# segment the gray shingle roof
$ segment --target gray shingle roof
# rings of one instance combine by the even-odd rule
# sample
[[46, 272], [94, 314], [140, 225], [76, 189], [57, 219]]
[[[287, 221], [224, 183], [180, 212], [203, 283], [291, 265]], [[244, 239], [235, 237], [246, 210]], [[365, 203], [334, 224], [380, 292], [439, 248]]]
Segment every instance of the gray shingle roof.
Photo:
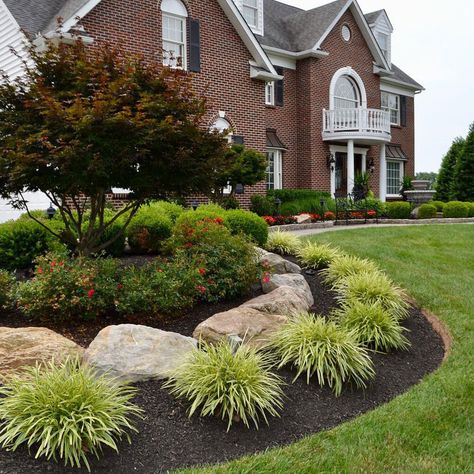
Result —
[[420, 90], [424, 89], [422, 85], [421, 85], [394, 64], [392, 62], [391, 69], [394, 74], [388, 77], [389, 78], [395, 79], [412, 85], [420, 88]]
[[371, 12], [364, 15], [369, 25], [373, 24], [384, 10], [376, 10], [378, 11]]
[[63, 6], [68, 0], [4, 0], [7, 7], [15, 18], [22, 29], [30, 35], [33, 36], [37, 33], [42, 32], [49, 23], [58, 16], [57, 14]]

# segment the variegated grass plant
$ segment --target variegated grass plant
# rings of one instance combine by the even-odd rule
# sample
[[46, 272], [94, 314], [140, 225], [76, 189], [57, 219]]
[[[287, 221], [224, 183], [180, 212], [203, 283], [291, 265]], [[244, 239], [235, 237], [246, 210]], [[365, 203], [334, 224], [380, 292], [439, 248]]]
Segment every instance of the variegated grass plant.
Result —
[[383, 309], [389, 312], [391, 316], [398, 320], [405, 319], [408, 315], [408, 309], [407, 296], [403, 289], [398, 287], [384, 274], [380, 272], [364, 272], [351, 275], [339, 281], [335, 288], [338, 293], [336, 297], [342, 304], [351, 304], [356, 301], [370, 305], [372, 304], [379, 303]]
[[335, 392], [336, 396], [340, 395], [344, 384], [352, 381], [359, 387], [365, 387], [368, 380], [372, 379], [375, 375], [373, 364], [366, 349], [357, 340], [355, 334], [322, 317], [307, 313], [302, 313], [292, 317], [271, 336], [270, 347], [280, 359], [279, 367], [290, 365], [296, 369], [295, 380], [305, 373], [307, 384], [314, 375], [321, 386], [327, 385]]
[[376, 350], [389, 351], [393, 349], [402, 350], [408, 349], [411, 345], [409, 341], [403, 334], [408, 331], [400, 325], [398, 320], [391, 315], [379, 302], [368, 304], [356, 300], [343, 304], [341, 308], [337, 310], [333, 313], [341, 327], [353, 332], [359, 342]]
[[50, 364], [26, 369], [21, 375], [16, 375], [8, 379], [4, 386], [0, 387], [0, 445], [4, 448], [14, 451], [23, 444], [36, 450], [35, 458], [60, 459], [67, 465], [79, 467], [83, 464], [90, 470], [87, 454], [92, 454], [99, 457], [103, 447], [108, 446], [118, 452], [117, 441], [125, 437], [130, 442], [128, 431], [137, 431], [130, 421], [131, 416], [140, 416], [142, 411], [131, 402], [137, 391], [132, 387], [120, 384], [103, 376], [96, 376], [92, 369], [83, 365], [76, 359], [69, 359], [61, 365]]
[[326, 269], [322, 270], [321, 274], [323, 275], [325, 282], [333, 286], [337, 286], [343, 279], [349, 276], [366, 272], [375, 273], [380, 271], [375, 263], [369, 260], [353, 256], [343, 255], [334, 259]]
[[267, 242], [265, 246], [266, 250], [277, 253], [283, 255], [295, 255], [301, 245], [301, 241], [295, 234], [288, 232], [283, 232], [279, 230], [272, 232], [270, 231]]
[[271, 372], [274, 361], [270, 354], [261, 352], [246, 344], [242, 345], [234, 350], [228, 342], [222, 342], [213, 346], [202, 341], [200, 349], [196, 349], [189, 354], [181, 365], [169, 373], [169, 379], [164, 385], [174, 396], [188, 400], [191, 404], [189, 411], [190, 418], [196, 411], [202, 416], [216, 415], [227, 421], [227, 431], [236, 420], [241, 420], [248, 428], [251, 421], [258, 429], [259, 422], [262, 417], [268, 425], [268, 415], [279, 416], [279, 412], [283, 407], [283, 393], [282, 389], [283, 381], [280, 377]]
[[333, 261], [341, 255], [340, 250], [325, 244], [319, 244], [311, 242], [307, 242], [301, 245], [296, 254], [302, 265], [305, 268], [317, 270], [328, 267]]

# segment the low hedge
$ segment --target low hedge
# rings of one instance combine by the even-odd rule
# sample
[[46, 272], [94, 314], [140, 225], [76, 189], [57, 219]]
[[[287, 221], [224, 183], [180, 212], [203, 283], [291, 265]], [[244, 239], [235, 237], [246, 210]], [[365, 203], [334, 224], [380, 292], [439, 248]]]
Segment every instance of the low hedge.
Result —
[[397, 201], [395, 202], [389, 202], [385, 204], [385, 212], [387, 217], [391, 219], [409, 219], [411, 214], [411, 207], [410, 203], [402, 201]]
[[321, 198], [326, 200], [331, 198], [331, 193], [308, 189], [279, 189], [277, 190], [272, 190], [268, 191], [268, 196], [274, 200], [278, 198], [284, 203], [304, 199], [309, 199], [319, 201]]
[[428, 204], [431, 204], [435, 206], [437, 210], [437, 212], [443, 212], [443, 210], [445, 206], [446, 203], [441, 201], [433, 201]]
[[466, 204], [470, 205], [469, 206], [469, 212], [468, 217], [474, 217], [474, 202], [471, 202]]
[[[304, 213], [315, 214], [319, 214], [321, 215], [328, 211], [335, 212], [336, 208], [335, 201], [329, 197], [327, 198], [321, 197], [320, 199], [310, 198], [300, 199], [283, 203], [280, 209], [280, 214], [285, 216], [294, 215], [298, 215]], [[324, 206], [321, 205], [321, 200], [324, 200]]]
[[427, 219], [436, 218], [437, 214], [437, 208], [435, 205], [426, 203], [421, 205], [418, 210], [418, 218], [421, 219]]
[[443, 212], [443, 217], [448, 218], [465, 218], [469, 216], [470, 206], [466, 203], [458, 201], [452, 201], [447, 203], [444, 207]]
[[274, 199], [273, 197], [262, 195], [251, 195], [251, 211], [255, 213], [260, 216], [270, 216], [274, 215], [276, 211], [276, 207]]
[[236, 235], [242, 233], [251, 238], [254, 242], [260, 246], [264, 246], [266, 244], [268, 237], [268, 226], [264, 219], [263, 219], [254, 213], [242, 210], [231, 210], [226, 212], [224, 219], [225, 226], [229, 228], [232, 234]]

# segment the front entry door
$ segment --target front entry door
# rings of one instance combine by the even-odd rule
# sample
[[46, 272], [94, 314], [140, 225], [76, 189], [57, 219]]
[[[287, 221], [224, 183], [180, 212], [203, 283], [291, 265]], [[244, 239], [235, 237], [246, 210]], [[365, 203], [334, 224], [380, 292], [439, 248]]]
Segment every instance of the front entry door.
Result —
[[[347, 183], [347, 153], [340, 152], [336, 152], [335, 180], [336, 182], [336, 194], [340, 195], [344, 195], [348, 194]], [[354, 156], [355, 163], [354, 161], [355, 174], [362, 173], [362, 155], [356, 153]]]

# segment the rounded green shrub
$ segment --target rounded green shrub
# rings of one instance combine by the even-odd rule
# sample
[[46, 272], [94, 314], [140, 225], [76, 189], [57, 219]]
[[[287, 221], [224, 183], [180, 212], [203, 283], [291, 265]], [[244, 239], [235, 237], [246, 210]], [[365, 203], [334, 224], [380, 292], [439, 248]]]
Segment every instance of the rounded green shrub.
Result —
[[11, 307], [13, 298], [14, 289], [16, 282], [16, 277], [11, 273], [0, 269], [0, 309], [5, 309]]
[[223, 342], [216, 345], [210, 345], [203, 342], [200, 349], [196, 349], [189, 354], [183, 363], [171, 372], [168, 382], [164, 385], [174, 396], [185, 399], [191, 403], [189, 410], [189, 417], [199, 411], [201, 416], [215, 415], [226, 421], [229, 429], [238, 418], [248, 427], [252, 421], [257, 428], [261, 417], [268, 423], [268, 415], [279, 416], [279, 411], [283, 406], [282, 379], [271, 372], [272, 360], [269, 355], [258, 351], [247, 344], [242, 345], [234, 352], [229, 343]]
[[469, 212], [470, 208], [467, 203], [462, 202], [458, 201], [451, 201], [445, 204], [443, 211], [443, 217], [448, 218], [465, 218], [469, 216]]
[[375, 273], [379, 271], [378, 267], [372, 261], [353, 256], [342, 255], [334, 259], [330, 264], [328, 268], [324, 269], [321, 273], [323, 276], [326, 283], [336, 286], [347, 277], [352, 275], [369, 272]]
[[156, 213], [161, 213], [165, 215], [174, 223], [175, 223], [178, 217], [185, 211], [184, 207], [178, 204], [173, 202], [163, 201], [152, 202], [149, 206], [152, 209], [156, 209]]
[[216, 205], [207, 205], [198, 207], [197, 210], [188, 210], [182, 213], [177, 219], [175, 223], [174, 229], [178, 229], [184, 226], [191, 226], [191, 227], [205, 219], [213, 220], [218, 219], [223, 222], [226, 211]]
[[299, 247], [297, 251], [297, 256], [304, 268], [307, 268], [317, 270], [328, 267], [333, 261], [341, 255], [340, 250], [332, 247], [326, 244], [319, 244], [312, 242], [306, 242]]
[[276, 204], [275, 206], [274, 198], [268, 196], [260, 195], [251, 195], [251, 211], [255, 213], [260, 216], [271, 216], [275, 213], [276, 209]]
[[258, 215], [248, 211], [242, 210], [230, 210], [225, 213], [224, 219], [224, 223], [230, 230], [232, 234], [237, 235], [241, 233], [251, 238], [258, 246], [264, 246], [268, 238], [268, 224]]
[[334, 390], [336, 396], [340, 395], [344, 383], [353, 382], [360, 387], [366, 387], [366, 381], [375, 376], [373, 365], [367, 351], [357, 340], [354, 334], [332, 322], [326, 320], [322, 317], [307, 313], [302, 313], [291, 318], [271, 335], [270, 347], [280, 359], [279, 368], [291, 364], [297, 372], [294, 380], [306, 373], [307, 384], [314, 375], [321, 386], [327, 385]]
[[410, 343], [404, 334], [407, 330], [400, 325], [397, 319], [393, 318], [389, 312], [379, 303], [366, 304], [358, 301], [352, 301], [351, 303], [343, 304], [342, 308], [338, 310], [334, 313], [338, 320], [340, 326], [354, 333], [358, 341], [377, 350], [388, 351], [395, 349], [407, 350], [410, 346]]
[[134, 217], [127, 230], [128, 242], [133, 252], [138, 253], [147, 253], [156, 254], [161, 252], [164, 243], [171, 235], [173, 226], [172, 221], [159, 207], [155, 206], [151, 207], [145, 206], [139, 210], [136, 216]]
[[433, 201], [428, 204], [431, 204], [435, 206], [437, 210], [437, 212], [443, 212], [444, 206], [445, 208], [445, 203], [442, 201]]
[[409, 219], [411, 214], [411, 207], [410, 203], [402, 201], [397, 201], [395, 202], [389, 202], [385, 204], [385, 212], [388, 218], [393, 219]]
[[264, 249], [273, 252], [283, 255], [295, 255], [300, 247], [301, 243], [300, 239], [296, 235], [289, 232], [283, 232], [277, 229], [277, 231], [269, 233], [268, 239]]
[[131, 402], [136, 394], [136, 389], [119, 383], [103, 376], [97, 376], [90, 367], [81, 365], [78, 360], [70, 359], [60, 366], [53, 365], [28, 368], [19, 376], [13, 376], [0, 389], [0, 446], [14, 451], [22, 445], [36, 450], [36, 457], [45, 457], [46, 459], [63, 460], [66, 466], [79, 467], [83, 464], [90, 470], [87, 455], [99, 456], [105, 446], [118, 451], [117, 441], [125, 437], [130, 442], [128, 431], [137, 431], [131, 423], [131, 417], [141, 416], [142, 411]]
[[474, 202], [471, 202], [466, 204], [470, 205], [469, 206], [469, 210], [468, 217], [474, 217]]
[[435, 205], [426, 203], [421, 205], [418, 210], [418, 219], [427, 219], [436, 218], [437, 214], [437, 208]]

